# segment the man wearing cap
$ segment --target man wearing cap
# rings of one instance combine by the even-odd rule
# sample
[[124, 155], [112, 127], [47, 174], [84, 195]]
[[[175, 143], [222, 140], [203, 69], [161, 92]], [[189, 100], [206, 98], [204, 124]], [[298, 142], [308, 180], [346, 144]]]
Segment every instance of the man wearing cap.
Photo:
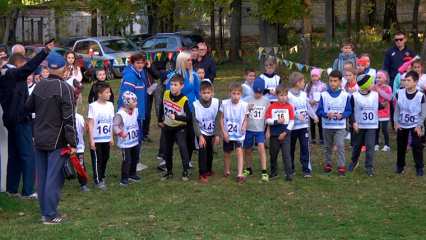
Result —
[[47, 58], [50, 75], [48, 79], [43, 79], [37, 84], [25, 105], [28, 112], [32, 112], [36, 115], [33, 126], [37, 182], [37, 191], [43, 224], [57, 224], [62, 223], [63, 217], [58, 213], [57, 208], [60, 198], [60, 193], [64, 180], [63, 169], [65, 157], [61, 155], [61, 149], [67, 147], [71, 147], [71, 153], [75, 153], [76, 141], [74, 101], [73, 90], [71, 86], [62, 80], [65, 63], [64, 58], [55, 53], [51, 53]]
[[23, 183], [22, 196], [30, 198], [35, 198], [34, 189], [34, 161], [32, 147], [31, 115], [26, 112], [24, 108], [24, 104], [29, 94], [26, 82], [27, 78], [41, 63], [46, 57], [54, 43], [51, 43], [43, 50], [32, 59], [28, 61], [21, 53], [15, 53], [11, 56], [8, 64], [2, 64], [0, 79], [0, 103], [4, 112], [2, 117], [4, 124], [8, 131], [8, 155], [7, 182], [6, 191], [12, 195], [19, 195], [18, 191], [21, 174], [23, 179]]
[[352, 143], [353, 143], [351, 163], [348, 169], [351, 173], [359, 164], [358, 160], [363, 146], [366, 146], [366, 154], [365, 169], [367, 176], [374, 176], [373, 165], [374, 149], [376, 132], [378, 128], [379, 121], [378, 110], [384, 107], [380, 106], [378, 93], [375, 91], [371, 91], [375, 79], [369, 75], [360, 75], [357, 79], [357, 83], [359, 87], [359, 91], [353, 93], [350, 101], [353, 111], [351, 117], [351, 121], [353, 129]]

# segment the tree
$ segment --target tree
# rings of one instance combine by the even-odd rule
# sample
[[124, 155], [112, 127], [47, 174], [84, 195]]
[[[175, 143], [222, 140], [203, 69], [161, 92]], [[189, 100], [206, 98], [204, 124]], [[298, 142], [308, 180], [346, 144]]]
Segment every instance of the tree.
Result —
[[347, 37], [348, 39], [352, 39], [352, 0], [346, 0], [346, 13], [347, 21], [346, 19], [347, 33]]
[[304, 13], [303, 8], [302, 0], [271, 0], [267, 1], [259, 0], [252, 0], [252, 3], [257, 6], [257, 10], [256, 14], [259, 18], [259, 25], [261, 34], [260, 41], [260, 45], [265, 47], [269, 47], [278, 45], [278, 27], [281, 25], [286, 25], [292, 20], [296, 19], [300, 19], [303, 13]]
[[305, 64], [310, 64], [311, 62], [311, 53], [312, 43], [311, 39], [312, 31], [311, 14], [312, 8], [312, 1], [310, 0], [304, 0], [304, 3], [305, 13], [303, 16], [303, 35], [302, 39], [303, 49], [303, 57], [302, 62]]
[[397, 0], [385, 0], [385, 10], [384, 14], [383, 27], [384, 31], [383, 40], [389, 40], [390, 38], [390, 30], [393, 25], [398, 29], [399, 29], [399, 25], [397, 17], [397, 7], [396, 9], [397, 4]]
[[210, 45], [211, 49], [216, 49], [216, 36], [215, 27], [215, 2], [214, 0], [210, 0], [209, 2], [210, 12]]
[[233, 0], [231, 4], [231, 18], [230, 39], [230, 43], [231, 47], [230, 54], [230, 60], [234, 62], [240, 60], [239, 52], [241, 48], [241, 13], [242, 1], [240, 0]]
[[326, 0], [325, 7], [325, 13], [326, 33], [326, 39], [328, 43], [330, 43], [334, 40], [335, 36], [335, 4], [334, 0]]
[[419, 51], [420, 47], [420, 41], [418, 35], [418, 20], [419, 12], [420, 0], [415, 0], [414, 3], [413, 11], [412, 28], [412, 34], [414, 39], [414, 43], [416, 52]]
[[377, 4], [376, 0], [369, 0], [368, 5], [368, 25], [370, 26], [374, 26], [376, 24], [376, 20]]
[[355, 17], [355, 22], [356, 40], [357, 44], [359, 42], [361, 26], [361, 0], [356, 0]]

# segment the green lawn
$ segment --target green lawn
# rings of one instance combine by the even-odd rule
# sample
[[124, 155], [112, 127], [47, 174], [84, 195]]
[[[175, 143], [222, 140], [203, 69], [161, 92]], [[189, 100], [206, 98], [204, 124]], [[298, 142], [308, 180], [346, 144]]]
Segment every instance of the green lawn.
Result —
[[[245, 184], [238, 185], [233, 178], [223, 179], [222, 174], [223, 165], [221, 149], [215, 157], [213, 166], [217, 174], [211, 178], [208, 186], [197, 183], [197, 161], [191, 182], [181, 182], [179, 176], [181, 167], [180, 160], [175, 158], [175, 180], [160, 183], [160, 176], [156, 169], [158, 142], [143, 145], [142, 161], [150, 167], [142, 173], [143, 181], [124, 188], [119, 187], [120, 167], [119, 152], [114, 148], [109, 164], [107, 180], [108, 188], [106, 192], [96, 191], [90, 183], [92, 192], [81, 194], [77, 181], [66, 181], [59, 210], [67, 216], [67, 222], [59, 226], [45, 226], [41, 224], [37, 202], [11, 198], [2, 193], [0, 197], [0, 239], [423, 239], [426, 232], [426, 184], [424, 178], [416, 178], [411, 155], [407, 159], [408, 166], [405, 176], [398, 176], [392, 173], [396, 156], [394, 136], [392, 142], [393, 150], [389, 153], [376, 153], [376, 176], [370, 178], [365, 175], [361, 166], [354, 174], [349, 174], [345, 177], [338, 177], [335, 172], [329, 175], [322, 173], [323, 154], [317, 144], [312, 147], [313, 179], [301, 178], [300, 165], [297, 160], [297, 175], [292, 183], [284, 182], [283, 178], [266, 183], [261, 183], [259, 174], [250, 177]], [[232, 80], [241, 80], [242, 65], [228, 65], [219, 67], [219, 77], [215, 83], [218, 97], [225, 97], [227, 84]], [[157, 140], [159, 135], [155, 117], [152, 126], [152, 138]], [[86, 161], [91, 169], [89, 154], [86, 154]], [[113, 85], [116, 90], [120, 81], [113, 81]], [[235, 177], [236, 166], [234, 160], [233, 173]], [[350, 156], [349, 147], [346, 156]], [[197, 160], [196, 154], [192, 159]]]

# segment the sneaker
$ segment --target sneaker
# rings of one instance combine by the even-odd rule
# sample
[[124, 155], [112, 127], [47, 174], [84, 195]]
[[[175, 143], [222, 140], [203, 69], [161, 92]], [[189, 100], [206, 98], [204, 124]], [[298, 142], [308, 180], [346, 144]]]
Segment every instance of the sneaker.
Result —
[[189, 168], [192, 169], [193, 168], [192, 161], [190, 161], [189, 164]]
[[361, 148], [361, 152], [366, 152], [367, 149], [366, 146], [362, 146]]
[[182, 174], [182, 181], [189, 181], [190, 179], [189, 180], [190, 173], [189, 175], [188, 171], [184, 171]]
[[148, 168], [148, 166], [144, 164], [140, 163], [137, 164], [137, 169], [135, 169], [139, 172], [144, 170]]
[[162, 181], [169, 180], [173, 178], [173, 173], [171, 172], [166, 172], [161, 178]]
[[380, 147], [379, 145], [375, 145], [374, 150], [375, 151], [379, 151]]
[[395, 172], [397, 174], [401, 175], [405, 173], [404, 168], [405, 167], [398, 167], [397, 165]]
[[167, 171], [166, 164], [161, 164], [157, 166], [157, 168], [158, 170], [163, 172]]
[[333, 168], [331, 164], [326, 164], [324, 167], [324, 172], [326, 173], [330, 173], [331, 172]]
[[416, 169], [416, 176], [418, 177], [422, 177], [424, 174], [424, 169], [422, 168], [418, 168], [420, 169]]
[[99, 190], [105, 191], [106, 190], [106, 186], [104, 182], [103, 181], [95, 185]]
[[345, 137], [346, 140], [350, 140], [351, 139], [351, 135], [350, 132], [347, 132], [346, 136]]
[[120, 186], [124, 187], [128, 187], [129, 183], [129, 180], [127, 179], [122, 179], [119, 184]]
[[366, 172], [367, 176], [372, 177], [374, 176], [374, 172], [372, 168], [370, 168], [366, 170]]
[[292, 175], [286, 175], [285, 177], [285, 181], [291, 182], [293, 179]]
[[48, 219], [46, 217], [43, 222], [44, 225], [55, 225], [63, 223], [64, 219], [60, 216], [59, 215], [56, 217]]
[[358, 167], [359, 163], [359, 161], [355, 161], [357, 162], [351, 162], [348, 167], [348, 171], [351, 172], [352, 172]]
[[346, 171], [346, 167], [342, 166], [340, 167], [338, 167], [338, 172], [339, 176], [345, 176]]
[[303, 175], [304, 178], [312, 178], [312, 174], [309, 172], [304, 172]]
[[273, 180], [277, 178], [279, 176], [276, 174], [269, 174], [269, 180]]
[[199, 178], [199, 182], [205, 184], [209, 183], [208, 182], [208, 177], [205, 175], [200, 175]]
[[261, 181], [265, 182], [269, 182], [269, 178], [268, 174], [264, 173], [262, 173], [261, 176]]
[[386, 152], [390, 151], [390, 147], [387, 145], [385, 145], [382, 149], [381, 151]]
[[37, 200], [38, 198], [38, 197], [37, 193], [33, 193], [31, 194], [26, 196], [22, 195], [22, 199], [31, 200]]
[[251, 175], [253, 174], [247, 169], [246, 169], [244, 171], [243, 169], [243, 174], [246, 178], [247, 177]]
[[236, 180], [238, 184], [239, 182], [240, 184], [245, 182], [246, 178], [245, 176], [237, 176]]
[[83, 185], [81, 186], [80, 187], [80, 191], [83, 192], [89, 192], [90, 190], [87, 185]]
[[136, 175], [133, 176], [130, 176], [129, 179], [130, 182], [140, 182], [141, 179], [142, 178]]
[[20, 193], [16, 193], [6, 192], [6, 194], [10, 197], [21, 197], [21, 194]]

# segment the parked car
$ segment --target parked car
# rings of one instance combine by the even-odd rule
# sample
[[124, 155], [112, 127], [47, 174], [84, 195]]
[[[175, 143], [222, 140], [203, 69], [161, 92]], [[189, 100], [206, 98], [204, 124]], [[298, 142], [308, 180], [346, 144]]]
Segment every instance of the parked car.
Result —
[[[31, 45], [27, 45], [23, 47], [25, 47], [25, 55], [27, 58], [31, 58], [33, 57], [43, 49], [44, 49], [45, 46], [41, 44], [35, 44]], [[56, 47], [51, 50], [55, 52], [56, 52], [63, 56], [65, 55], [65, 54], [68, 50], [64, 48], [60, 47]]]
[[70, 37], [59, 40], [59, 45], [64, 48], [67, 49], [72, 49], [76, 41], [86, 38], [89, 38], [86, 36], [73, 36], [75, 37]]
[[116, 78], [122, 78], [122, 72], [127, 63], [130, 56], [138, 51], [138, 49], [133, 42], [125, 38], [121, 37], [113, 37], [93, 37], [77, 40], [74, 45], [73, 49], [78, 55], [83, 57], [84, 65], [86, 67], [95, 61], [103, 61], [104, 63], [111, 62], [112, 72]]
[[152, 36], [153, 35], [148, 33], [144, 33], [142, 34], [136, 34], [128, 36], [127, 38], [133, 42], [138, 48], [141, 48], [146, 39]]
[[[176, 54], [181, 51], [189, 49], [198, 43], [203, 41], [202, 36], [188, 32], [178, 32], [174, 33], [159, 33], [145, 40], [144, 44], [142, 46], [142, 50], [149, 54], [152, 53], [164, 52], [166, 54], [171, 53]], [[161, 70], [169, 70], [174, 68], [175, 64], [174, 60], [166, 57], [161, 60], [154, 61], [154, 63], [157, 68]]]

